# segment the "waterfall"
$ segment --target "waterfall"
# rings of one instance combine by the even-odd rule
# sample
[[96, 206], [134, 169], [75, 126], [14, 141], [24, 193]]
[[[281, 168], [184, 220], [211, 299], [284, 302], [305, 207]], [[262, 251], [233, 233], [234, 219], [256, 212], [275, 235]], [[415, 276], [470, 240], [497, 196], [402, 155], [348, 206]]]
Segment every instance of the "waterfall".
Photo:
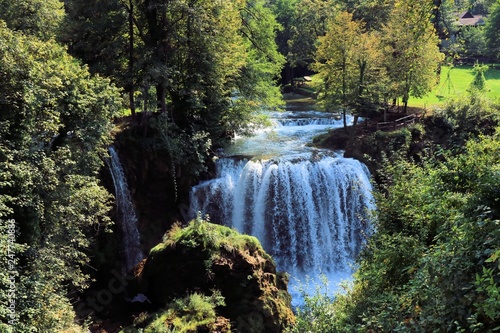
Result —
[[[216, 161], [216, 177], [192, 188], [190, 214], [194, 218], [198, 212], [209, 214], [212, 221], [234, 227], [240, 232], [257, 236], [266, 251], [275, 259], [279, 270], [288, 272], [291, 276], [289, 288], [294, 306], [303, 303], [303, 293], [314, 294], [317, 283], [323, 283], [322, 274], [327, 277], [329, 292], [334, 293], [341, 281], [351, 279], [354, 260], [372, 231], [369, 215], [374, 208], [371, 191], [370, 175], [366, 167], [359, 161], [342, 157], [338, 154], [308, 146], [314, 137], [331, 129], [343, 126], [343, 122], [337, 114], [312, 110], [302, 111], [286, 110], [279, 112], [267, 112], [274, 126], [258, 130], [250, 137], [236, 137], [232, 145], [225, 150], [225, 157]], [[239, 159], [235, 156], [254, 156], [251, 160]], [[348, 123], [352, 123], [353, 117], [348, 115]]]
[[196, 185], [191, 192], [191, 213], [201, 212], [210, 215], [212, 219], [236, 228], [238, 231], [256, 236], [268, 253], [274, 257], [279, 268], [297, 276], [319, 272], [328, 274], [334, 272], [347, 271], [371, 230], [368, 213], [372, 206], [370, 175], [365, 165], [354, 159], [324, 155], [312, 155], [295, 155], [267, 160], [238, 161], [227, 158], [217, 160], [217, 174], [215, 179]]
[[128, 272], [145, 257], [144, 256], [140, 247], [140, 237], [138, 229], [138, 221], [132, 201], [127, 182], [118, 154], [113, 147], [109, 147], [110, 158], [109, 165], [115, 189], [117, 216], [117, 222], [121, 227], [123, 242], [123, 251], [124, 269]]

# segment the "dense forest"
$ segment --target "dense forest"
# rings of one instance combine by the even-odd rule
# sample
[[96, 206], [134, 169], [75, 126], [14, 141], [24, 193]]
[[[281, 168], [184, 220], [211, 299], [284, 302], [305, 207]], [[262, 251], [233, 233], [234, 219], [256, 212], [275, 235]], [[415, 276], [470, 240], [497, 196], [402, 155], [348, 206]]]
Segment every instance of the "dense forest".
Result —
[[[0, 0], [0, 331], [9, 332], [107, 332], [95, 323], [118, 321], [111, 331], [142, 332], [487, 332], [500, 329], [500, 159], [500, 101], [485, 98], [485, 71], [500, 59], [500, 1], [489, 0]], [[320, 110], [342, 110], [344, 150], [366, 163], [373, 175], [376, 211], [371, 212], [375, 231], [358, 257], [354, 279], [336, 296], [318, 286], [317, 294], [304, 295], [305, 304], [292, 313], [284, 275], [277, 273], [272, 259], [253, 238], [202, 220], [181, 221], [181, 209], [191, 185], [211, 177], [215, 152], [230, 145], [235, 135], [245, 135], [270, 124], [263, 111], [283, 109], [283, 92], [304, 92], [303, 81], [313, 75], [311, 90]], [[109, 300], [110, 309], [87, 311], [89, 300], [121, 270], [114, 192], [107, 172], [108, 146], [118, 144], [134, 163], [161, 158], [169, 185], [168, 217], [185, 223], [185, 229], [176, 223], [159, 244], [144, 245], [151, 256], [129, 287], [151, 289], [158, 273], [152, 263], [174, 258], [199, 257], [201, 268], [191, 275], [215, 274], [207, 265], [217, 264], [221, 273], [243, 281], [249, 276], [222, 266], [237, 257], [243, 267], [259, 267], [258, 280], [233, 283], [261, 290], [258, 306], [279, 322], [254, 324], [251, 317], [245, 330], [233, 322], [241, 308], [225, 306], [232, 298], [206, 286], [191, 290], [173, 290], [176, 300], [127, 312], [122, 300]], [[467, 93], [448, 100], [421, 115], [417, 124], [391, 132], [361, 130], [357, 119], [383, 118], [396, 104], [402, 106], [401, 114], [410, 113], [409, 99], [427, 95], [438, 84], [441, 67], [474, 64], [474, 77]], [[482, 24], [467, 26], [458, 24], [459, 13], [466, 12], [482, 17]], [[153, 228], [157, 243], [175, 220]], [[233, 282], [221, 278], [217, 285], [222, 290]], [[252, 299], [240, 289], [233, 299]], [[348, 127], [347, 114], [354, 115], [354, 124]], [[151, 293], [166, 293], [163, 286]], [[149, 273], [151, 284], [144, 282]]]

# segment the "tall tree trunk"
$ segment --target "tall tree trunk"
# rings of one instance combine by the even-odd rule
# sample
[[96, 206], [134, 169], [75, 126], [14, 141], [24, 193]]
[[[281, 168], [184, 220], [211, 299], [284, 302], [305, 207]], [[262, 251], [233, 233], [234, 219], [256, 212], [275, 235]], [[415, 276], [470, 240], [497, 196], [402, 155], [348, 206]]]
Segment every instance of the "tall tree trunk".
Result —
[[356, 133], [357, 124], [358, 124], [359, 117], [356, 113], [354, 116], [353, 125], [349, 133], [349, 141], [351, 141], [353, 140]]
[[134, 95], [135, 86], [134, 79], [134, 65], [135, 67], [134, 60], [134, 26], [133, 13], [134, 7], [133, 0], [129, 0], [129, 18], [128, 16], [129, 24], [129, 81], [129, 90], [130, 88], [129, 95], [129, 99], [131, 114], [135, 118], [136, 113]]
[[166, 86], [165, 82], [164, 82], [157, 84], [156, 88], [157, 100], [157, 108], [158, 112], [163, 113], [167, 112], [166, 111]]
[[345, 54], [342, 60], [342, 97], [343, 117], [343, 122], [344, 128], [347, 132], [346, 108], [347, 102], [347, 98], [346, 94], [347, 90], [347, 68], [346, 57]]
[[344, 128], [347, 132], [347, 124], [346, 113], [346, 109], [347, 108], [343, 107], [343, 122]]

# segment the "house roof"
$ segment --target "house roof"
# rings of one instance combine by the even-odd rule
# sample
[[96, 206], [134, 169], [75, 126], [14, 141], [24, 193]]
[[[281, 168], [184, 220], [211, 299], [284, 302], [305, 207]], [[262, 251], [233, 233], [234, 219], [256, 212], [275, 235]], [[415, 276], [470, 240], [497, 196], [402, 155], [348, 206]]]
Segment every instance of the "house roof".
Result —
[[461, 19], [465, 19], [474, 18], [474, 15], [468, 11], [464, 11], [466, 12], [462, 12], [459, 16]]
[[476, 26], [483, 25], [485, 24], [484, 17], [481, 15], [474, 15], [468, 11], [462, 13], [461, 14], [460, 12], [457, 24], [461, 26]]

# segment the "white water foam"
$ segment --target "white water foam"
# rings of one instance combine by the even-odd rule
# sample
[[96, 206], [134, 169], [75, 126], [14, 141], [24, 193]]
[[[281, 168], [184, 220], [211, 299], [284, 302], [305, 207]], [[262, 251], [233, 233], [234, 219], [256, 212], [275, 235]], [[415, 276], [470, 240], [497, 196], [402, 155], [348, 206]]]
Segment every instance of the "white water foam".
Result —
[[[308, 275], [312, 279], [308, 282], [317, 282], [320, 275], [324, 274], [330, 281], [331, 287], [350, 276], [352, 263], [371, 231], [369, 220], [369, 212], [373, 207], [369, 172], [363, 164], [356, 160], [331, 155], [302, 153], [265, 161], [222, 159], [217, 162], [217, 178], [194, 187], [191, 194], [191, 211], [193, 215], [199, 211], [210, 215], [212, 220], [234, 227], [240, 232], [256, 236], [261, 242], [265, 250], [273, 256], [279, 269], [287, 271], [291, 276], [291, 289], [295, 304], [300, 304], [300, 292], [292, 288], [305, 282]], [[307, 290], [313, 286], [304, 286]]]

